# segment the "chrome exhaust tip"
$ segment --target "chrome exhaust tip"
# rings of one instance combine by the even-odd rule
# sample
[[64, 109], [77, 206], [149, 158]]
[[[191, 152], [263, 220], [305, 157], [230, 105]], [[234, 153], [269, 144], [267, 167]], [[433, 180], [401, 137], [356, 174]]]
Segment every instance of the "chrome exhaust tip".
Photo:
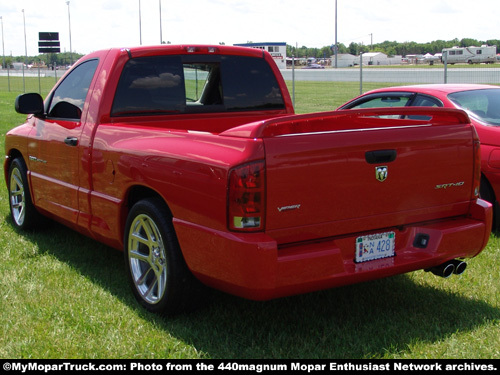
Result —
[[445, 278], [449, 278], [454, 272], [455, 271], [455, 267], [451, 260], [449, 261], [440, 265], [426, 270], [427, 271], [429, 271], [435, 275], [441, 277]]
[[450, 261], [454, 266], [454, 274], [459, 275], [463, 273], [466, 269], [467, 267], [467, 263], [463, 261], [455, 259], [455, 260]]

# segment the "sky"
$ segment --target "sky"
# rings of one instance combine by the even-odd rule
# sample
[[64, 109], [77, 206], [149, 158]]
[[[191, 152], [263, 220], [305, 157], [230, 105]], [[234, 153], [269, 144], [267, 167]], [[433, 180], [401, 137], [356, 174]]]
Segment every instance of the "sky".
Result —
[[368, 45], [387, 41], [427, 43], [436, 40], [447, 40], [469, 38], [480, 40], [500, 39], [498, 20], [500, 13], [500, 2], [496, 0], [425, 0], [413, 1], [391, 0], [337, 0], [337, 28], [335, 28], [335, 0], [102, 0], [70, 0], [68, 6], [68, 0], [1, 0], [0, 15], [2, 23], [2, 52], [5, 56], [38, 55], [38, 32], [59, 32], [62, 53], [72, 51], [83, 54], [112, 47], [126, 47], [158, 44], [162, 41], [178, 44], [233, 44], [251, 42], [285, 42], [290, 45], [320, 48], [334, 44], [336, 35], [338, 42], [347, 46], [352, 42]]

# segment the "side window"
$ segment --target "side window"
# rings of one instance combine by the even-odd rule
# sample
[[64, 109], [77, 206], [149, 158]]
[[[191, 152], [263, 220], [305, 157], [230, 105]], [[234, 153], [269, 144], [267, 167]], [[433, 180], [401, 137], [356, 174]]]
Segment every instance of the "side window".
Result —
[[[443, 105], [441, 101], [440, 101], [436, 98], [425, 95], [418, 94], [415, 98], [411, 104], [411, 106], [416, 107], [443, 107]], [[414, 120], [420, 120], [429, 121], [431, 118], [431, 116], [419, 115], [411, 115], [406, 117], [406, 118]]]
[[67, 76], [63, 80], [56, 89], [50, 101], [48, 113], [49, 117], [80, 120], [85, 101], [90, 85], [98, 64], [98, 60], [91, 60], [81, 64], [77, 67]]
[[[364, 99], [363, 101], [352, 104], [349, 109], [379, 108], [403, 107], [407, 106], [412, 96], [411, 94], [393, 94], [389, 95], [385, 94], [382, 95], [378, 94]], [[382, 118], [393, 119], [397, 119], [401, 117], [398, 115], [388, 115], [384, 116], [378, 116]]]
[[424, 95], [417, 95], [412, 104], [412, 106], [421, 107], [443, 107], [443, 103], [436, 98]]
[[410, 96], [390, 95], [386, 95], [382, 96], [377, 96], [354, 105], [350, 109], [375, 108], [403, 107], [407, 105], [411, 98]]

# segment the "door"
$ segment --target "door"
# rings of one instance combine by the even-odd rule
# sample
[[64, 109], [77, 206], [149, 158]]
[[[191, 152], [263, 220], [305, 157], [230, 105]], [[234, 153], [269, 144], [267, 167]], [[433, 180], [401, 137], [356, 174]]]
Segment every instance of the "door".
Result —
[[76, 223], [78, 216], [78, 194], [80, 161], [79, 160], [79, 138], [82, 132], [82, 114], [89, 89], [99, 61], [95, 59], [83, 62], [68, 74], [47, 99], [45, 104], [46, 116], [35, 119], [35, 124], [28, 147], [29, 158], [28, 162], [31, 173], [31, 182], [35, 205], [70, 223]]

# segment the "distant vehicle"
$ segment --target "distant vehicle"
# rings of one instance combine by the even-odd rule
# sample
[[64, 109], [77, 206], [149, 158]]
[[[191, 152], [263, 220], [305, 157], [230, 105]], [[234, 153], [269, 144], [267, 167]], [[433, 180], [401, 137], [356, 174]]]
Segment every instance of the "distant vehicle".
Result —
[[457, 108], [465, 110], [469, 115], [472, 123], [475, 127], [481, 142], [481, 175], [480, 196], [493, 204], [495, 224], [498, 229], [500, 225], [500, 100], [500, 87], [491, 85], [455, 84], [436, 84], [434, 85], [424, 85], [389, 87], [368, 92], [339, 107], [339, 109], [354, 109], [384, 107], [434, 107]]
[[311, 63], [313, 64], [310, 64], [302, 68], [303, 69], [324, 69], [325, 67], [319, 64]]
[[495, 63], [497, 59], [496, 58], [497, 51], [495, 46], [490, 46], [484, 45], [480, 47], [462, 47], [444, 48], [442, 51], [443, 56], [441, 58], [443, 62], [448, 61], [446, 62], [452, 64], [459, 63], [466, 63], [470, 64], [477, 63]]

